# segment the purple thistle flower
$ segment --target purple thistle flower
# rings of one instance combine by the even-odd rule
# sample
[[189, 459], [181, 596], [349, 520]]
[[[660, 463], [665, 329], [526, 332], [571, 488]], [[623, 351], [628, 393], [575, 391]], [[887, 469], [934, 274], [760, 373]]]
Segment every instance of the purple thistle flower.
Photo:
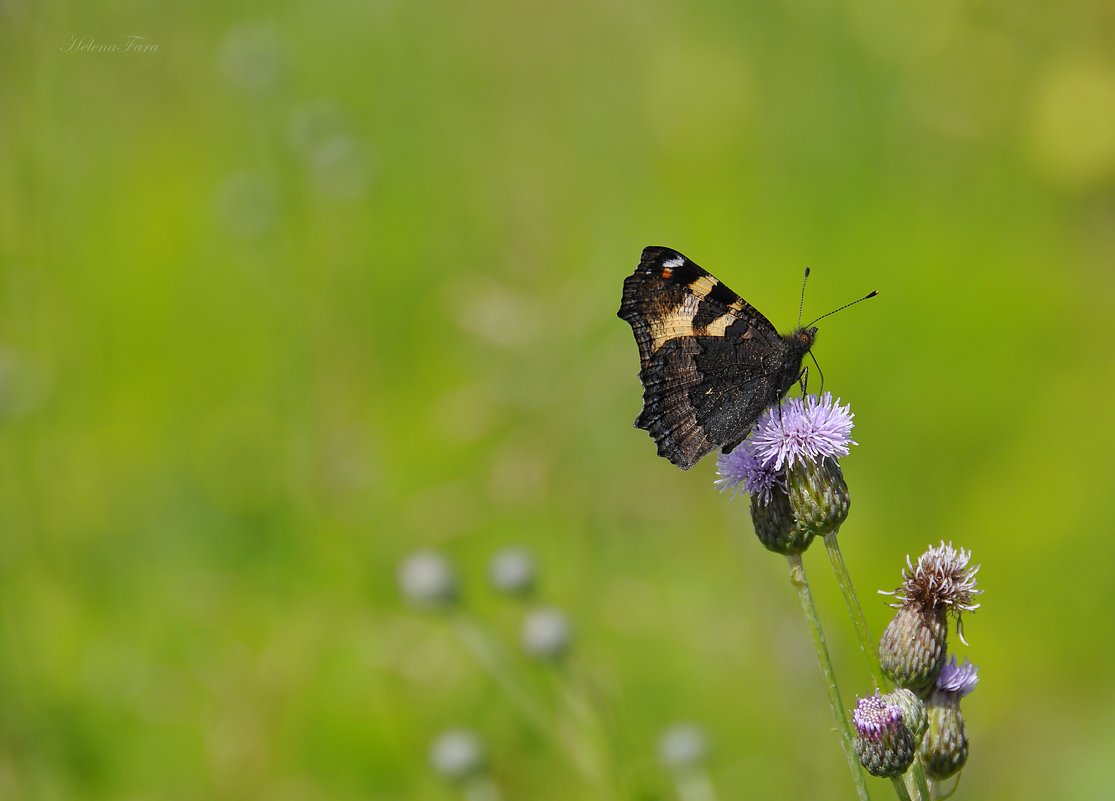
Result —
[[745, 492], [749, 493], [764, 505], [770, 502], [771, 493], [775, 487], [783, 486], [784, 478], [771, 466], [758, 459], [752, 449], [750, 441], [744, 441], [729, 453], [719, 455], [717, 462], [717, 471], [719, 476], [714, 483], [722, 492], [729, 491], [734, 493]]
[[964, 697], [972, 691], [978, 682], [978, 672], [976, 666], [966, 659], [963, 665], [958, 666], [955, 654], [950, 661], [943, 666], [936, 682], [936, 690], [953, 694], [958, 698]]
[[791, 398], [780, 405], [770, 407], [758, 420], [751, 434], [750, 441], [756, 457], [777, 471], [800, 462], [813, 462], [826, 457], [834, 458], [847, 455], [851, 444], [858, 444], [850, 438], [854, 416], [850, 411], [850, 405], [840, 405], [839, 399], [833, 400], [831, 393], [826, 392], [819, 397], [811, 395], [804, 398]]
[[887, 703], [877, 691], [874, 695], [857, 699], [857, 706], [853, 711], [853, 721], [859, 735], [865, 739], [874, 740], [880, 739], [884, 734], [896, 732], [903, 720], [903, 711], [900, 706]]

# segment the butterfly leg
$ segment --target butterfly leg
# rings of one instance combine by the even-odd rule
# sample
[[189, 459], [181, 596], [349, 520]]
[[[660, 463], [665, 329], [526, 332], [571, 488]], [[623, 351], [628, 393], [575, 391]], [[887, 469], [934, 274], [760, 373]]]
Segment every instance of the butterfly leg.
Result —
[[801, 391], [803, 397], [807, 394], [809, 369], [808, 366], [804, 366], [799, 374], [797, 382]]

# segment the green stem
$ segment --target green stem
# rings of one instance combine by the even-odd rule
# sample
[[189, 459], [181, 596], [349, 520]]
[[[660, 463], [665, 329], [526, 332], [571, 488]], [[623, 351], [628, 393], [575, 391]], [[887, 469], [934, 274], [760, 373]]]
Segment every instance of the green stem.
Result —
[[675, 787], [681, 801], [717, 801], [717, 796], [713, 785], [706, 771], [698, 768], [684, 770], [675, 775]]
[[[869, 672], [876, 686], [883, 691], [891, 690], [891, 684], [881, 670], [877, 644], [873, 639], [837, 540], [837, 531], [824, 536], [825, 545], [838, 584], [840, 588], [847, 608], [854, 625], [862, 652], [868, 665]], [[930, 797], [927, 783], [921, 763], [916, 760], [905, 776], [910, 786], [910, 794], [921, 801], [929, 801]]]
[[616, 797], [618, 782], [613, 767], [611, 742], [608, 729], [600, 711], [592, 701], [584, 683], [569, 664], [556, 665], [555, 677], [562, 700], [570, 715], [570, 722], [573, 726], [567, 739], [570, 750], [577, 756], [582, 773], [593, 781], [606, 799]]
[[825, 546], [848, 611], [853, 621], [862, 651], [868, 666], [869, 672], [877, 688], [885, 691], [890, 689], [889, 683], [881, 672], [877, 645], [872, 637], [837, 540], [837, 531], [824, 536]]
[[523, 718], [545, 739], [552, 739], [552, 729], [549, 716], [533, 700], [530, 695], [515, 678], [510, 669], [508, 661], [500, 649], [483, 628], [465, 612], [456, 609], [451, 616], [455, 632], [460, 640], [480, 665], [485, 668]]
[[934, 797], [929, 785], [922, 765], [920, 759], [916, 759], [907, 775], [912, 775], [917, 786], [918, 791], [923, 801], [931, 801]]
[[854, 751], [854, 739], [850, 723], [841, 699], [831, 659], [817, 612], [806, 577], [803, 563], [800, 554], [787, 556], [790, 567], [790, 579], [798, 594], [824, 678], [834, 719], [841, 739], [841, 743], [860, 801], [870, 801], [863, 772]]
[[891, 780], [893, 785], [900, 800], [901, 801], [911, 801], [911, 798], [901, 777], [893, 777]]
[[479, 776], [466, 781], [461, 787], [461, 793], [465, 801], [501, 801], [502, 796], [497, 785], [488, 776]]

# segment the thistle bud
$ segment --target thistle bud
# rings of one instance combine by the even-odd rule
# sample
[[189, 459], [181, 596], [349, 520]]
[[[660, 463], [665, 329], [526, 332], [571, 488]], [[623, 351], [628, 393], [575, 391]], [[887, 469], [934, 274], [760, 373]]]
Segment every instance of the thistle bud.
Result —
[[896, 777], [904, 773], [912, 763], [916, 749], [914, 738], [904, 722], [903, 708], [895, 704], [890, 704], [876, 692], [874, 696], [859, 699], [853, 714], [853, 720], [856, 730], [855, 752], [861, 764], [870, 774], [880, 777]]
[[847, 517], [850, 503], [848, 489], [838, 462], [829, 456], [813, 461], [800, 461], [786, 471], [786, 484], [789, 501], [799, 526], [818, 536], [824, 536], [836, 532]]
[[757, 421], [749, 438], [718, 461], [719, 477], [715, 483], [722, 489], [743, 490], [752, 494], [751, 513], [758, 537], [768, 549], [785, 554], [804, 552], [815, 536], [834, 533], [848, 516], [849, 494], [837, 458], [848, 454], [850, 445], [856, 444], [850, 437], [853, 416], [848, 407], [826, 394], [790, 399], [765, 411]]
[[753, 494], [751, 498], [751, 514], [755, 531], [759, 539], [768, 550], [787, 555], [801, 553], [807, 548], [814, 538], [813, 532], [799, 525], [794, 516], [788, 496], [781, 487], [774, 487], [770, 492], [765, 502], [761, 496]]
[[879, 643], [880, 666], [884, 674], [898, 685], [920, 694], [929, 688], [939, 674], [947, 653], [947, 618], [943, 609], [925, 611], [915, 606], [904, 606], [899, 609], [894, 618], [886, 628]]
[[934, 688], [927, 698], [928, 730], [920, 748], [919, 754], [928, 777], [938, 781], [949, 778], [963, 768], [968, 758], [969, 746], [964, 722], [959, 706], [960, 699], [972, 691], [978, 681], [977, 668], [966, 660], [964, 665], [958, 667], [954, 656], [952, 661], [944, 666]]
[[883, 700], [889, 705], [901, 707], [903, 718], [903, 723], [910, 732], [914, 740], [915, 744], [920, 743], [928, 724], [927, 711], [924, 703], [916, 694], [906, 688], [900, 688], [882, 696]]

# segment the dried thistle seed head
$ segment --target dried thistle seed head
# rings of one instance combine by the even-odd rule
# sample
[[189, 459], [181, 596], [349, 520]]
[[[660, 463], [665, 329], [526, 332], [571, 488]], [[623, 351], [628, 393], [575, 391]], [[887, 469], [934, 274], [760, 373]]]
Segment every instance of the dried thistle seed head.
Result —
[[912, 762], [916, 749], [915, 740], [905, 724], [903, 710], [899, 705], [889, 703], [877, 692], [872, 696], [859, 699], [852, 715], [857, 734], [855, 750], [860, 762], [866, 770], [874, 776], [887, 777], [899, 776], [907, 770]]
[[752, 494], [750, 510], [756, 534], [762, 543], [769, 550], [786, 555], [801, 553], [807, 548], [814, 538], [814, 533], [798, 524], [784, 488], [776, 487], [770, 491], [769, 499], [765, 502], [757, 495]]
[[914, 606], [904, 606], [899, 608], [894, 618], [885, 630], [879, 644], [880, 665], [885, 675], [899, 685], [921, 695], [930, 688], [939, 674], [947, 654], [947, 617], [944, 609], [926, 611]]
[[974, 611], [981, 605], [974, 601], [975, 596], [983, 592], [976, 588], [976, 576], [981, 566], [969, 566], [972, 552], [956, 548], [950, 543], [941, 542], [939, 546], [928, 548], [918, 559], [915, 566], [907, 555], [907, 566], [902, 570], [903, 581], [901, 586], [892, 593], [898, 602], [891, 606], [905, 606], [916, 605], [923, 609], [945, 608], [958, 614], [964, 611]]
[[786, 470], [786, 491], [798, 525], [810, 531], [816, 536], [825, 536], [836, 532], [847, 517], [850, 501], [848, 490], [839, 465], [833, 457], [823, 457], [815, 461], [800, 461]]

